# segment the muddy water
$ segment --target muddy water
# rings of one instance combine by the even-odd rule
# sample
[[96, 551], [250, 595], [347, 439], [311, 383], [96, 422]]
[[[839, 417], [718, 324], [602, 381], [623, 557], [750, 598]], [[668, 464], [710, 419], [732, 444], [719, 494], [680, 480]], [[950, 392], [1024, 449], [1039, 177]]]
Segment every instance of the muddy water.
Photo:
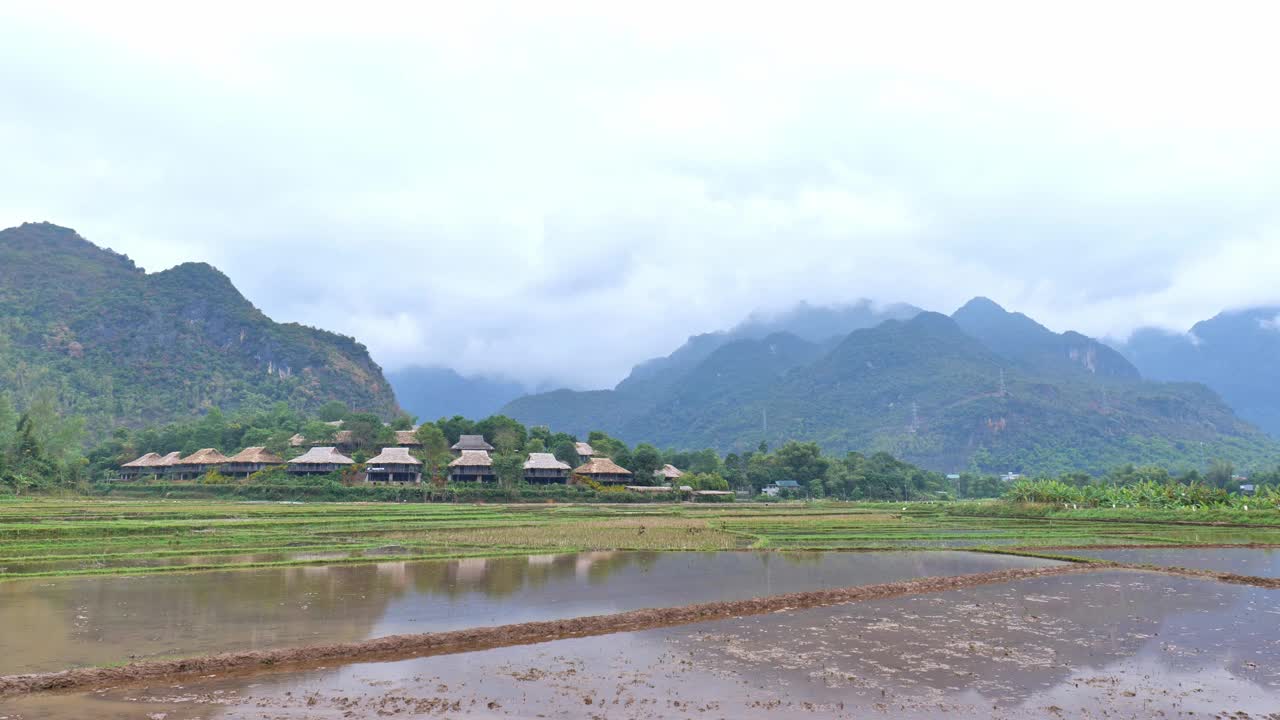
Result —
[[1236, 548], [1130, 548], [1132, 549], [1086, 550], [1072, 551], [1066, 554], [1071, 554], [1123, 562], [1213, 570], [1263, 577], [1280, 577], [1280, 549]]
[[395, 662], [195, 681], [78, 695], [16, 700], [3, 710], [11, 719], [164, 717], [168, 720], [203, 718], [550, 717], [722, 718], [804, 717], [1148, 717], [1250, 713], [1234, 717], [1268, 717], [1280, 707], [1280, 634], [1273, 631], [1280, 591], [1129, 572], [1100, 572], [648, 631]]
[[269, 647], [351, 641], [399, 633], [416, 633], [745, 598], [799, 591], [1048, 564], [1034, 559], [958, 552], [860, 553], [631, 553], [619, 552], [420, 562], [398, 561], [364, 565], [315, 566], [146, 576], [44, 578], [0, 583], [0, 674], [58, 670], [71, 667]]

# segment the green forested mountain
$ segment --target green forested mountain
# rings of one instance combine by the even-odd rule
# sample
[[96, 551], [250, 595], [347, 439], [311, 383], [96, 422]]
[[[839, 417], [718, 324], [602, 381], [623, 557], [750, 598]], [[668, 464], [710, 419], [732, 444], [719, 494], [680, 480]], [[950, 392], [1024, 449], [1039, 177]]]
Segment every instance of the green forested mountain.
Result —
[[[1200, 385], [1145, 382], [1124, 358], [1095, 340], [1073, 333], [1055, 334], [1022, 315], [1008, 313], [990, 301], [977, 300], [959, 311], [956, 319], [930, 312], [852, 332], [832, 347], [784, 336], [724, 344], [640, 403], [622, 388], [588, 394], [561, 392], [513, 401], [505, 412], [527, 423], [570, 421], [573, 416], [547, 417], [540, 408], [591, 405], [595, 426], [630, 441], [685, 448], [712, 447], [725, 451], [752, 449], [763, 441], [775, 446], [789, 439], [816, 441], [829, 451], [886, 451], [933, 469], [1032, 472], [1099, 471], [1128, 462], [1198, 467], [1219, 456], [1245, 467], [1276, 462], [1280, 446], [1240, 419], [1211, 391]], [[563, 429], [583, 432], [572, 423]]]
[[0, 231], [0, 391], [9, 392], [22, 407], [38, 394], [52, 392], [63, 411], [86, 416], [90, 436], [107, 432], [114, 426], [155, 424], [201, 413], [210, 408], [251, 409], [281, 401], [298, 410], [315, 410], [328, 401], [339, 400], [352, 408], [389, 416], [398, 410], [390, 387], [364, 347], [351, 338], [295, 324], [276, 324], [245, 299], [222, 273], [207, 264], [189, 263], [149, 275], [124, 256], [97, 247], [68, 229], [40, 222]]

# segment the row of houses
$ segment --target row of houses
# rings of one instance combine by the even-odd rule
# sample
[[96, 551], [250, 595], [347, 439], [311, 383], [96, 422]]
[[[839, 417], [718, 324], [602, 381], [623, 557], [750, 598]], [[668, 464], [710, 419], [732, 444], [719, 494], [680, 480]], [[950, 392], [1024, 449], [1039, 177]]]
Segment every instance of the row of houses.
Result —
[[[330, 474], [356, 465], [355, 461], [335, 446], [315, 446], [287, 462], [261, 447], [249, 447], [229, 458], [213, 448], [201, 449], [184, 458], [177, 452], [162, 456], [156, 453], [148, 453], [120, 467], [121, 480], [154, 479], [194, 480], [212, 471], [234, 478], [243, 478], [269, 468], [284, 466], [288, 473], [301, 476]], [[550, 453], [529, 453], [523, 467], [525, 481], [532, 484], [567, 484], [573, 475], [606, 485], [626, 485], [633, 482], [633, 473], [605, 457], [596, 457], [588, 444], [579, 443], [577, 449], [580, 458], [588, 458], [580, 466], [573, 468]], [[490, 445], [480, 436], [463, 436], [453, 447], [456, 457], [448, 465], [448, 481], [460, 483], [496, 481]], [[377, 483], [418, 483], [422, 481], [422, 462], [412, 455], [409, 448], [400, 446], [385, 447], [364, 464], [365, 480]], [[683, 474], [670, 464], [655, 473], [656, 480], [673, 482]]]

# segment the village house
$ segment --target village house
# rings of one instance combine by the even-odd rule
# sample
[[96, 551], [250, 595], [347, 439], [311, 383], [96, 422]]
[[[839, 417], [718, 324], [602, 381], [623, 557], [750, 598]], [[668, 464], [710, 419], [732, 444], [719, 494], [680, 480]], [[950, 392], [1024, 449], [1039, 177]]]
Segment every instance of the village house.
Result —
[[588, 462], [573, 470], [573, 475], [594, 481], [603, 484], [626, 484], [631, 482], [633, 473], [617, 464], [608, 457], [599, 457], [592, 459]]
[[226, 476], [241, 479], [246, 478], [255, 473], [285, 464], [282, 459], [266, 450], [264, 446], [252, 446], [244, 449], [227, 460], [221, 471]]
[[570, 465], [559, 460], [552, 453], [530, 453], [527, 460], [524, 464], [524, 481], [531, 484], [562, 484], [567, 483], [570, 470]]
[[176, 464], [181, 458], [181, 453], [176, 451], [167, 454], [159, 459], [151, 462], [146, 466], [146, 470], [143, 475], [155, 478], [168, 477], [176, 474]]
[[660, 484], [664, 483], [673, 484], [685, 474], [671, 464], [666, 464], [660, 469], [654, 471], [655, 478]]
[[496, 479], [492, 467], [492, 460], [488, 452], [484, 450], [462, 450], [460, 456], [449, 464], [449, 482], [491, 482]]
[[389, 447], [383, 449], [380, 454], [369, 460], [366, 464], [366, 479], [370, 482], [386, 482], [421, 483], [422, 462], [411, 455], [407, 448], [399, 447]]
[[481, 451], [486, 453], [493, 452], [495, 448], [487, 442], [482, 435], [461, 435], [458, 442], [451, 446], [451, 451], [460, 458], [462, 454], [468, 451]]
[[354, 465], [354, 461], [338, 452], [334, 446], [312, 447], [304, 454], [290, 460], [286, 464], [288, 473], [295, 475], [324, 475]]
[[762, 494], [772, 497], [776, 497], [784, 491], [794, 494], [800, 493], [801, 487], [797, 481], [791, 480], [782, 480], [765, 486], [762, 490]]
[[158, 453], [150, 452], [136, 459], [120, 465], [119, 480], [135, 480], [146, 474], [149, 463], [152, 463], [162, 458]]
[[408, 449], [419, 449], [423, 446], [418, 440], [415, 433], [417, 428], [410, 430], [400, 430], [394, 431], [395, 441], [395, 446]]
[[203, 448], [190, 455], [175, 462], [171, 472], [177, 480], [193, 480], [203, 476], [211, 471], [218, 471], [228, 461], [227, 457], [214, 448]]
[[578, 457], [578, 462], [580, 465], [589, 462], [594, 456], [595, 452], [592, 446], [586, 442], [575, 442], [575, 451]]

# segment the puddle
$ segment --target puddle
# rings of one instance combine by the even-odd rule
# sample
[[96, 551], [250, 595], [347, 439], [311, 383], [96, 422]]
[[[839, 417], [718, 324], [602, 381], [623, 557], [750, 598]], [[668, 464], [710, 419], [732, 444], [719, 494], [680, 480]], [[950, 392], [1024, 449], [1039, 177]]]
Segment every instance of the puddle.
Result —
[[419, 633], [748, 598], [794, 592], [1053, 564], [1032, 558], [939, 551], [849, 553], [700, 553], [608, 552], [444, 561], [395, 561], [358, 565], [310, 566], [143, 576], [41, 578], [0, 582], [0, 674], [54, 671], [73, 667], [264, 648], [357, 641], [392, 634]]
[[1121, 562], [1211, 570], [1263, 577], [1280, 577], [1280, 549], [1238, 548], [1159, 548], [1131, 548], [1124, 549], [1063, 551], [1063, 554], [1084, 556]]
[[6, 711], [11, 719], [92, 717], [237, 718], [369, 718], [385, 716], [719, 718], [808, 717], [1029, 718], [1089, 716], [1138, 717], [1239, 713], [1262, 718], [1280, 706], [1280, 638], [1274, 631], [1278, 591], [1131, 572], [1102, 572], [1044, 578], [924, 596], [890, 599], [648, 631], [402, 661], [223, 678], [68, 696], [43, 696], [15, 701]]

